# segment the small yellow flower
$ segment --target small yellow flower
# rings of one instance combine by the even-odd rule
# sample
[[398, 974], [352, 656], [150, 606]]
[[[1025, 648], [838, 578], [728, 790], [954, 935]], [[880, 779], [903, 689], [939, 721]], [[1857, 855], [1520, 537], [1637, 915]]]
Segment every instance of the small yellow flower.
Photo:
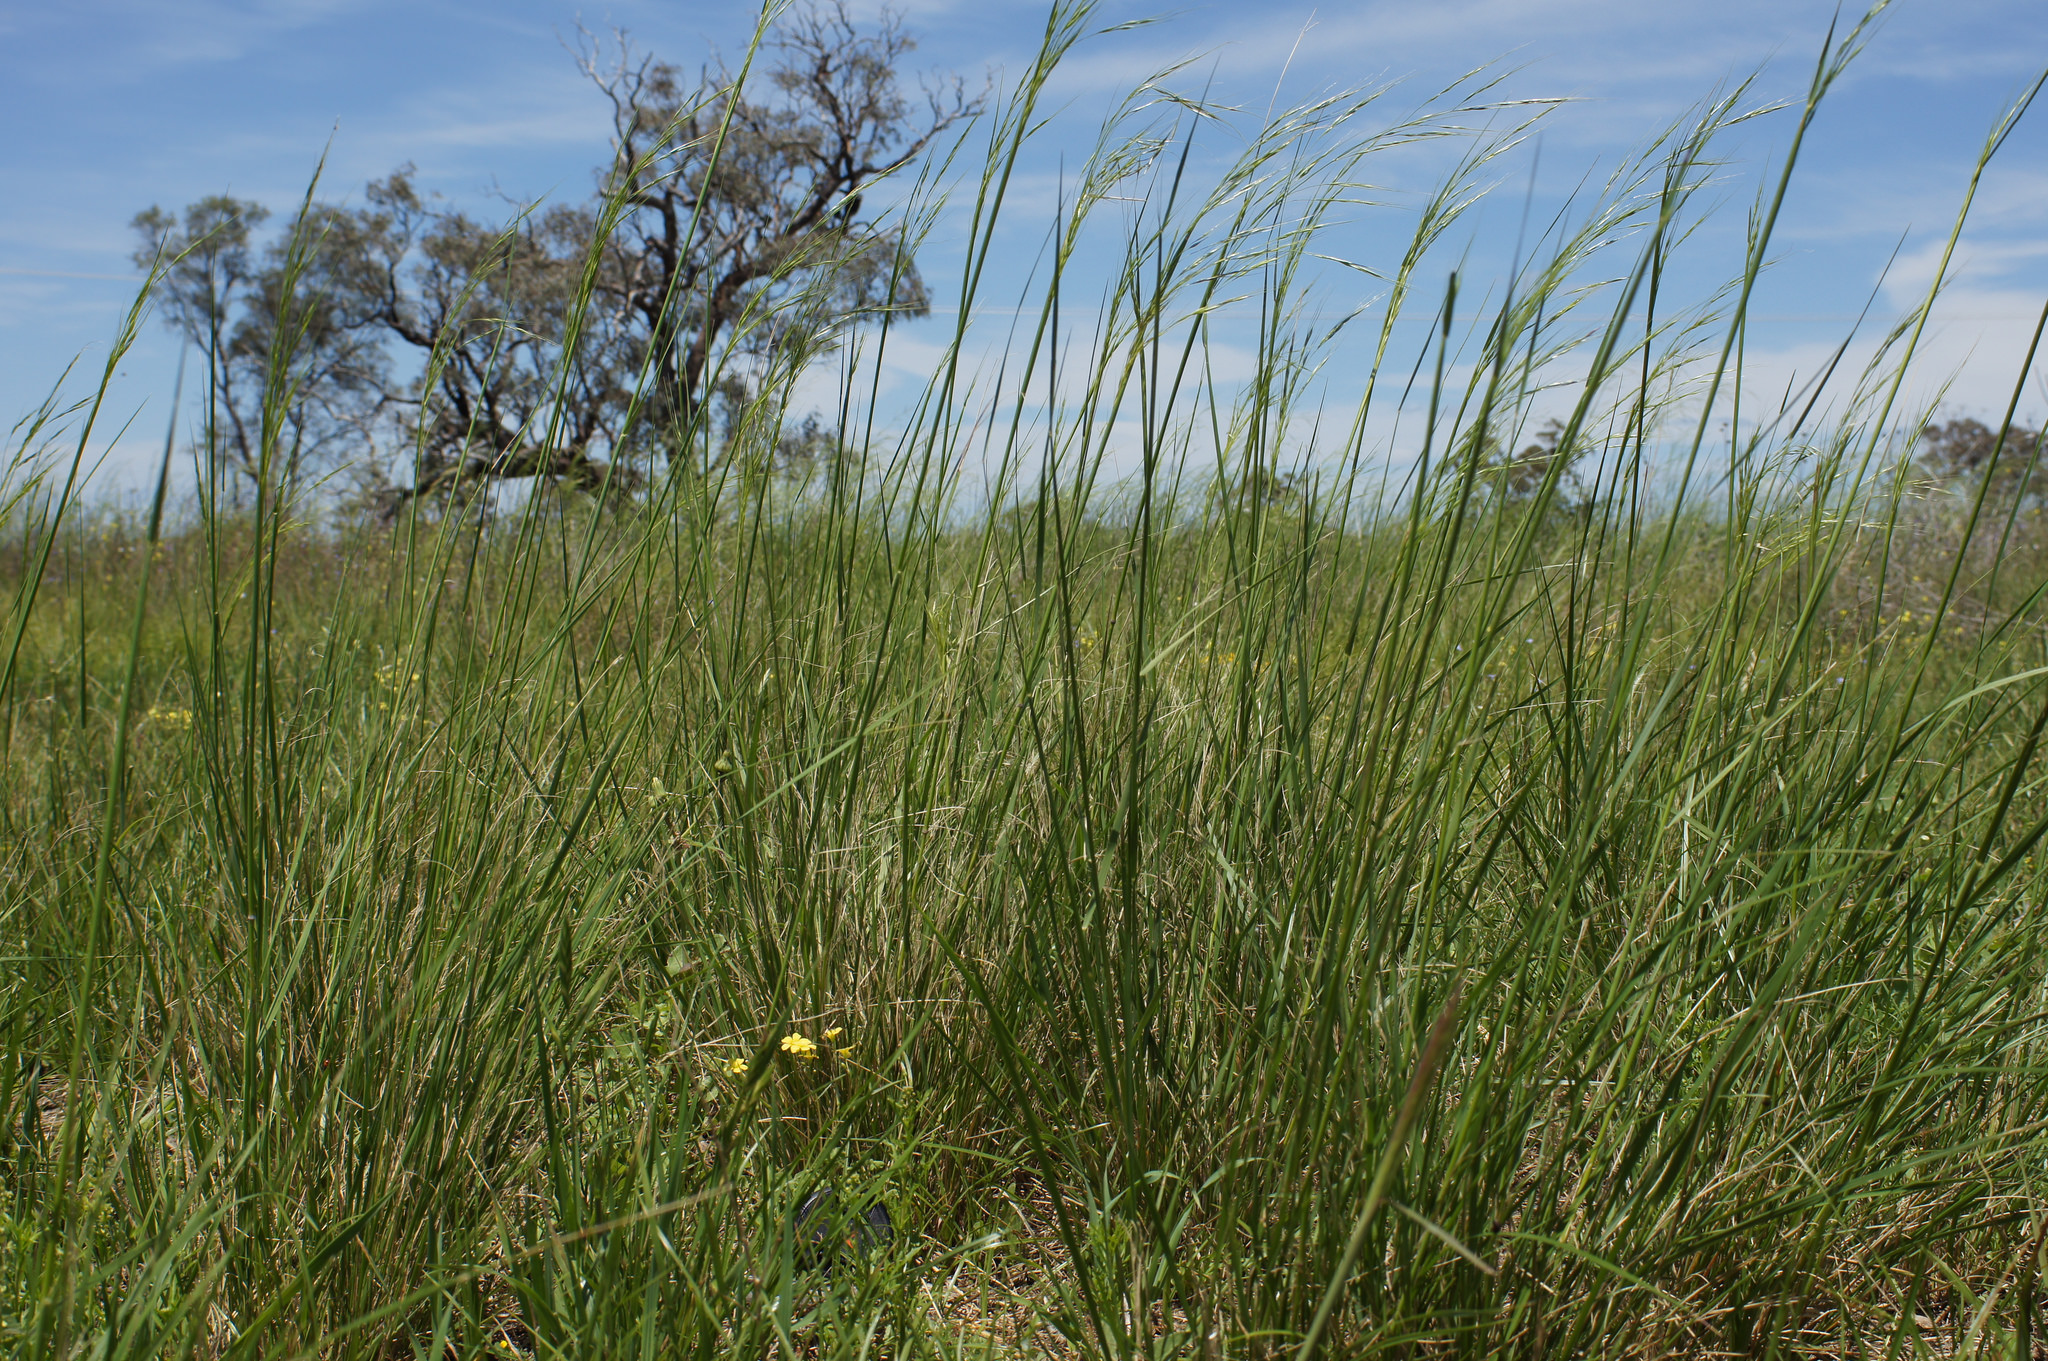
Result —
[[149, 721], [165, 728], [175, 730], [189, 729], [194, 721], [191, 710], [152, 706], [148, 711], [146, 716]]
[[843, 1027], [833, 1027], [823, 1032], [823, 1038], [827, 1041], [831, 1041], [837, 1039], [843, 1032]]
[[733, 1076], [745, 1076], [749, 1070], [748, 1061], [743, 1057], [734, 1057], [726, 1062], [723, 1066], [726, 1073]]
[[818, 1051], [818, 1045], [808, 1038], [797, 1034], [792, 1034], [784, 1037], [780, 1043], [780, 1047], [783, 1052], [801, 1059], [809, 1059], [815, 1057]]

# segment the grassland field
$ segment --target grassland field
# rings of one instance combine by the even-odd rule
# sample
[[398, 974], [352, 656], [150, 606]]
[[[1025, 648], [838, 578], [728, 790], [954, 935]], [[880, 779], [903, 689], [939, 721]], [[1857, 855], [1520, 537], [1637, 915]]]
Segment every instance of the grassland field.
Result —
[[[1159, 174], [1136, 209], [1078, 196], [1061, 242], [1108, 214], [1131, 243], [1096, 330], [1064, 333], [1050, 291], [1017, 393], [1063, 356], [1055, 401], [985, 400], [949, 368], [907, 422], [794, 469], [772, 458], [790, 387], [767, 380], [731, 439], [615, 504], [546, 489], [498, 513], [417, 503], [393, 524], [352, 523], [261, 477], [233, 510], [199, 443], [199, 502], [166, 520], [93, 511], [66, 476], [88, 445], [87, 409], [17, 430], [0, 564], [0, 1340], [19, 1357], [586, 1357], [2035, 1356], [2048, 1211], [2048, 946], [2043, 933], [2048, 530], [2030, 483], [1931, 484], [1913, 460], [1912, 318], [1830, 404], [1765, 412], [1732, 445], [1697, 413], [1741, 391], [1741, 312], [1768, 254], [1774, 180], [1728, 290], [1699, 313], [1657, 318], [1654, 285], [1686, 234], [1733, 101], [1676, 127], [1471, 315], [1422, 260], [1468, 199], [1469, 176], [1430, 199], [1394, 303], [1439, 308], [1431, 351], [1359, 360], [1422, 374], [1409, 414], [1429, 443], [1390, 475], [1366, 455], [1371, 383], [1314, 461], [1297, 441], [1326, 338], [1292, 320], [1321, 220], [1378, 145], [1341, 103], [1276, 118], [1206, 197]], [[1058, 42], [986, 126], [988, 170], [965, 182], [982, 253]], [[1257, 377], [1233, 389], [1203, 377], [1202, 300], [1241, 290], [1263, 301]], [[1546, 363], [1582, 371], [1552, 463], [1515, 465]], [[846, 349], [848, 411], [885, 336]], [[966, 451], [995, 470], [995, 494], [966, 491]], [[1847, 52], [1820, 62], [1808, 118]]]

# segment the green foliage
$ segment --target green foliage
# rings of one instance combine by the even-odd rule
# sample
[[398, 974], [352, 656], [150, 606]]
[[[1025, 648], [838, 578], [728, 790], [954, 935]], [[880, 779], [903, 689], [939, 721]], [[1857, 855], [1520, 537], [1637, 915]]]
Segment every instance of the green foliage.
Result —
[[[786, 385], [736, 397], [735, 458], [703, 477], [678, 468], [617, 513], [543, 494], [497, 522], [411, 515], [378, 532], [292, 521], [274, 448], [246, 513], [210, 499], [190, 530], [82, 517], [63, 479], [11, 473], [0, 793], [0, 1327], [18, 1356], [1174, 1356], [1996, 1352], [2031, 1335], [2044, 1142], [2044, 638], [2034, 546], [1905, 495], [1905, 470], [1885, 469], [1892, 372], [1847, 395], [1841, 424], [1740, 447], [1705, 495], [1704, 420], [1669, 401], [1706, 333], [1705, 382], [1726, 381], [1777, 199], [1767, 197], [1723, 311], [1643, 336], [1636, 296], [1684, 243], [1738, 94], [1674, 129], [1473, 326], [1472, 385], [1452, 390], [1457, 289], [1442, 302], [1425, 459], [1387, 496], [1355, 445], [1311, 465], [1287, 418], [1334, 338], [1290, 327], [1319, 230], [1381, 151], [1464, 130], [1480, 92], [1462, 87], [1398, 120], [1364, 96], [1278, 117], [1203, 190], [1165, 158], [1186, 108], [1139, 95], [1113, 119], [1049, 264], [1066, 271], [1113, 184], [1128, 261], [1080, 346], [1046, 293], [1040, 339], [990, 393], [943, 365], [909, 429], [837, 448], [785, 411]], [[1558, 515], [1562, 473], [1505, 496], [1486, 455], [1524, 425], [1536, 372], [1570, 352], [1588, 376], [1551, 449], [1597, 450], [1596, 495]], [[1007, 175], [1085, 10], [1057, 11], [1041, 61], [994, 112], [966, 278], [993, 247]], [[892, 1209], [889, 1247], [825, 1271], [796, 1219], [819, 1185]], [[1254, 380], [1238, 391], [1196, 376], [1211, 301], [1257, 289], [1267, 298]], [[1425, 205], [1416, 246], [1388, 279], [1397, 308], [1512, 128]], [[1647, 495], [1660, 439], [1699, 471], [1672, 503]], [[995, 496], [952, 496], [952, 458], [988, 448]], [[1105, 431], [1141, 427], [1136, 476], [1111, 486]], [[277, 288], [286, 315], [312, 267], [299, 251]], [[1804, 120], [1861, 38], [1823, 59]], [[1058, 354], [1058, 406], [1025, 405]]]
[[2036, 473], [2041, 435], [2025, 426], [2011, 425], [1997, 431], [1974, 419], [1964, 417], [1927, 425], [1921, 432], [1919, 459], [1927, 476], [1940, 485], [1969, 494], [1986, 482], [1996, 503], [2007, 504], [2022, 499], [2040, 500], [2048, 490]]
[[763, 40], [764, 74], [707, 70], [693, 83], [676, 66], [632, 53], [622, 33], [611, 58], [586, 34], [578, 63], [612, 109], [615, 139], [594, 200], [522, 211], [505, 223], [483, 223], [419, 190], [410, 164], [368, 185], [358, 208], [306, 199], [282, 236], [259, 250], [252, 234], [269, 215], [263, 206], [215, 195], [188, 206], [181, 219], [154, 206], [134, 218], [140, 266], [164, 262], [164, 320], [211, 356], [207, 448], [244, 478], [299, 493], [303, 478], [346, 470], [388, 519], [415, 495], [446, 502], [509, 478], [537, 478], [616, 502], [640, 490], [646, 471], [674, 461], [718, 463], [728, 450], [706, 408], [808, 364], [860, 323], [928, 308], [905, 231], [861, 216], [863, 194], [922, 157], [946, 131], [981, 108], [958, 81], [915, 110], [899, 88], [898, 69], [915, 45], [891, 14], [865, 28], [838, 5], [783, 8]]

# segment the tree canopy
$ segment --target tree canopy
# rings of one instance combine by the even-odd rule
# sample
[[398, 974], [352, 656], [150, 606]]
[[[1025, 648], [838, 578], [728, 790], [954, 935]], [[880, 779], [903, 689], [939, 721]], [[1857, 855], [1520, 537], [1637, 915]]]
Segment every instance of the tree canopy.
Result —
[[214, 195], [173, 214], [154, 207], [134, 218], [140, 264], [166, 260], [165, 320], [211, 358], [211, 449], [238, 472], [296, 483], [314, 469], [350, 464], [387, 511], [415, 497], [448, 498], [500, 478], [539, 477], [586, 491], [627, 496], [657, 467], [721, 455], [732, 433], [718, 409], [744, 402], [765, 375], [794, 373], [860, 321], [929, 308], [905, 228], [864, 210], [866, 189], [911, 163], [981, 104], [957, 78], [905, 93], [898, 72], [916, 45], [893, 14], [863, 28], [837, 3], [793, 10], [765, 37], [766, 77], [746, 82], [715, 61], [694, 74], [635, 50], [622, 32], [608, 44], [585, 34], [575, 57], [612, 112], [613, 142], [588, 202], [531, 207], [502, 222], [483, 222], [422, 190], [410, 165], [370, 184], [354, 207], [308, 200], [267, 246], [256, 239], [270, 212], [260, 204]]
[[2000, 503], [2021, 497], [2037, 500], [2048, 494], [2048, 477], [2036, 469], [2042, 434], [2015, 423], [2002, 433], [1973, 418], [1959, 417], [1925, 426], [1920, 433], [1918, 463], [1928, 478], [1945, 486], [1971, 490], [1988, 477], [1987, 495]]

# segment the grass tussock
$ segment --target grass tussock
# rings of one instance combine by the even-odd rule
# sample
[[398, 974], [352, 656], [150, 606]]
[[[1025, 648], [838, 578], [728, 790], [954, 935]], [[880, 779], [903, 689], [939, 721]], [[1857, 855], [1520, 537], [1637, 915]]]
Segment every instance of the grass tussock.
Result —
[[[910, 419], [885, 434], [861, 404], [888, 332], [847, 340], [839, 454], [793, 468], [772, 458], [789, 386], [767, 374], [749, 418], [627, 499], [544, 494], [495, 515], [417, 501], [393, 530], [314, 523], [260, 478], [251, 509], [229, 512], [211, 467], [195, 521], [95, 521], [31, 421], [8, 480], [0, 670], [0, 1338], [35, 1356], [701, 1356], [2031, 1355], [2044, 1233], [2043, 725], [2048, 723], [2038, 510], [1974, 486], [1928, 494], [1893, 437], [1917, 318], [1868, 367], [1710, 447], [1704, 404], [1741, 391], [1739, 334], [1784, 180], [1768, 184], [1728, 290], [1699, 312], [1666, 314], [1657, 297], [1741, 92], [1676, 127], [1474, 310], [1451, 279], [1426, 354], [1317, 327], [1301, 308], [1320, 231], [1387, 149], [1462, 136], [1471, 150], [1424, 210], [1381, 312], [1432, 306], [1423, 263], [1513, 135], [1464, 132], [1476, 91], [1398, 119], [1361, 97], [1276, 117], [1206, 182], [1177, 158], [1200, 118], [1133, 98], [1064, 203], [1003, 377], [970, 373], [965, 328]], [[981, 125], [987, 169], [962, 189], [971, 300], [1042, 85], [1086, 14], [1059, 12], [1041, 63]], [[1251, 382], [1209, 380], [1210, 311], [1245, 297], [1262, 315]], [[1545, 463], [1516, 463], [1541, 371], [1567, 362], [1583, 375]], [[1102, 232], [1127, 249], [1082, 331], [1061, 291]], [[1396, 405], [1421, 457], [1382, 475], [1368, 433]], [[1325, 407], [1318, 373], [1357, 371], [1355, 407]], [[1818, 64], [1807, 120], [1861, 32]]]

